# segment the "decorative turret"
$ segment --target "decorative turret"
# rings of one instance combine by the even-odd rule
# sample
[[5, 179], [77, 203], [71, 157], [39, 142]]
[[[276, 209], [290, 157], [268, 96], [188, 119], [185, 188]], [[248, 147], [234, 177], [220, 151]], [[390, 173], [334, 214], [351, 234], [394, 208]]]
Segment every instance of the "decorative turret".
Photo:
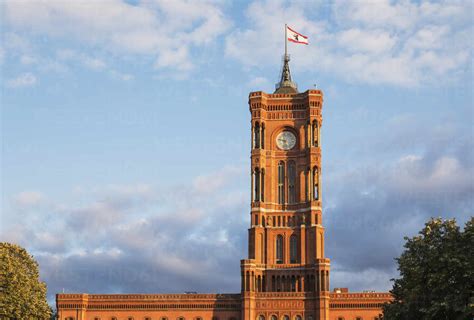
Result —
[[298, 93], [297, 87], [296, 83], [292, 81], [291, 76], [289, 65], [290, 58], [288, 54], [284, 54], [284, 60], [280, 82], [276, 84], [276, 89], [274, 93], [285, 93], [283, 94], [292, 93]]

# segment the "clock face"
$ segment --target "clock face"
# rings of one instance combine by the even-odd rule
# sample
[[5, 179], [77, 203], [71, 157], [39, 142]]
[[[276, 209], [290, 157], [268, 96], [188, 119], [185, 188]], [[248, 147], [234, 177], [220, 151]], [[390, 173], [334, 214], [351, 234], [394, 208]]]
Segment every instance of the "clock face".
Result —
[[289, 150], [293, 148], [295, 146], [296, 142], [296, 138], [294, 134], [292, 132], [288, 131], [284, 131], [280, 133], [279, 133], [276, 139], [277, 146], [281, 149], [284, 150]]

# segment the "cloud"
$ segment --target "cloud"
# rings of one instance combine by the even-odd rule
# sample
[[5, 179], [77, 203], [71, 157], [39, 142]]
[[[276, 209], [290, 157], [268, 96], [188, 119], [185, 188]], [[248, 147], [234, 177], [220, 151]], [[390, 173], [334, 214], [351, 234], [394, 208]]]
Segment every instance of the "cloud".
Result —
[[16, 77], [17, 78], [10, 79], [6, 81], [6, 86], [11, 88], [15, 88], [30, 87], [36, 85], [37, 81], [37, 79], [35, 75], [31, 73], [27, 72], [29, 73], [24, 73]]
[[[147, 184], [123, 185], [110, 185], [93, 188], [75, 188], [69, 201], [59, 201], [50, 196], [47, 204], [39, 202], [46, 197], [35, 192], [23, 192], [13, 197], [12, 201], [29, 206], [27, 211], [21, 210], [21, 219], [13, 219], [8, 226], [2, 226], [2, 240], [14, 241], [26, 247], [40, 263], [41, 275], [48, 285], [48, 293], [50, 297], [64, 288], [66, 292], [182, 292], [187, 290], [205, 292], [215, 291], [224, 292], [239, 292], [239, 258], [245, 255], [246, 229], [248, 225], [248, 193], [241, 190], [241, 179], [247, 180], [247, 175], [241, 175], [244, 168], [229, 166], [210, 173], [196, 177], [191, 185], [152, 186]], [[19, 217], [19, 206], [12, 206], [8, 216]]]
[[43, 201], [45, 196], [41, 193], [36, 191], [23, 191], [13, 197], [15, 204], [20, 206], [22, 207], [36, 205]]
[[[66, 39], [110, 53], [117, 54], [152, 56], [156, 57], [155, 67], [176, 69], [182, 71], [189, 71], [194, 66], [190, 54], [193, 48], [203, 47], [212, 43], [227, 30], [230, 24], [222, 11], [222, 6], [212, 1], [204, 1], [197, 3], [191, 3], [185, 0], [173, 1], [157, 1], [134, 4], [118, 0], [108, 0], [97, 2], [79, 2], [67, 3], [59, 1], [52, 1], [9, 2], [5, 4], [5, 24], [15, 31], [32, 36], [45, 36], [53, 38]], [[105, 66], [105, 62], [94, 60], [86, 60], [85, 63], [88, 67], [101, 69]]]
[[[378, 161], [360, 165], [344, 170], [333, 171], [333, 168], [326, 170], [324, 223], [326, 227], [326, 252], [333, 262], [332, 282], [334, 286], [342, 286], [361, 287], [364, 278], [371, 274], [365, 289], [388, 290], [391, 284], [386, 280], [397, 276], [394, 259], [400, 255], [404, 241], [402, 237], [415, 235], [430, 217], [456, 218], [461, 225], [472, 215], [474, 187], [474, 160], [470, 154], [466, 154], [463, 150], [471, 150], [474, 146], [472, 139], [463, 139], [463, 132], [455, 131], [447, 135], [446, 139], [453, 143], [444, 145], [442, 152], [438, 152], [439, 148], [438, 138], [432, 131], [425, 134], [430, 138], [424, 140], [424, 151], [417, 154], [400, 152], [398, 157], [382, 164]], [[384, 146], [385, 151], [391, 144], [392, 139], [387, 139]], [[411, 144], [415, 150], [419, 142], [415, 140]], [[375, 146], [369, 153], [375, 153], [380, 146]]]
[[[318, 9], [305, 3], [262, 1], [255, 1], [247, 7], [246, 14], [249, 26], [235, 30], [226, 37], [225, 55], [241, 62], [246, 66], [260, 67], [277, 63], [274, 52], [282, 52], [281, 27], [287, 20], [290, 25], [309, 37], [311, 45], [302, 47], [290, 44], [290, 51], [293, 57], [293, 63], [296, 68], [315, 71], [338, 77], [349, 82], [375, 84], [385, 84], [405, 87], [436, 84], [441, 82], [448, 83], [459, 80], [462, 75], [467, 75], [469, 67], [469, 53], [472, 49], [472, 42], [467, 39], [472, 36], [472, 22], [469, 18], [469, 4], [463, 2], [431, 5], [424, 3], [406, 2], [391, 2], [387, 0], [375, 2], [345, 1], [335, 1], [329, 11], [323, 7]], [[324, 12], [324, 16], [314, 14], [314, 12]]]

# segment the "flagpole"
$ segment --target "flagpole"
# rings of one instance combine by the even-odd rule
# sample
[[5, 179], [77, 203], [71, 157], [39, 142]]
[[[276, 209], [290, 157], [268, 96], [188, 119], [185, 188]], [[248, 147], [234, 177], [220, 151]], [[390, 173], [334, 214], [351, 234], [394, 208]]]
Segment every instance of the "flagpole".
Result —
[[287, 24], [285, 24], [285, 59], [287, 56], [287, 37], [288, 39], [287, 34]]

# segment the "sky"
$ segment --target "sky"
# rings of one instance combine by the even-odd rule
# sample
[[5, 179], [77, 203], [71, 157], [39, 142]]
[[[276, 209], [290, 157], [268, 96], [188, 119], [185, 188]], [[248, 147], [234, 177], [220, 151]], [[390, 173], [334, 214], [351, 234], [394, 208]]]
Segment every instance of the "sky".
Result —
[[50, 302], [58, 292], [117, 293], [210, 292], [240, 292], [239, 260], [246, 257], [250, 209], [250, 115], [248, 109], [248, 93], [254, 91], [273, 92], [280, 73], [284, 48], [284, 24], [309, 37], [309, 46], [289, 44], [291, 73], [301, 92], [315, 87], [324, 91], [322, 136], [323, 222], [326, 228], [326, 254], [331, 260], [331, 287], [348, 287], [352, 290], [389, 290], [397, 273], [395, 259], [403, 250], [404, 236], [414, 236], [430, 217], [456, 218], [461, 226], [474, 213], [473, 19], [472, 1], [258, 1], [130, 1], [112, 0], [90, 1], [35, 1], [1, 1], [1, 180], [0, 240], [21, 244], [38, 260], [42, 280], [47, 283]]

